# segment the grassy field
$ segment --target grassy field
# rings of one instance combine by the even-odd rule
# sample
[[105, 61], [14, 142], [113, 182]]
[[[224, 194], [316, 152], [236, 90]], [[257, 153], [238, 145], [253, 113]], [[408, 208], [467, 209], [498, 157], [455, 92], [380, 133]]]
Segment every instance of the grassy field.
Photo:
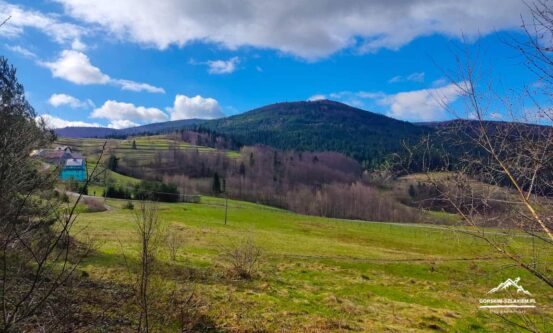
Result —
[[[213, 153], [218, 150], [209, 147], [192, 145], [181, 141], [173, 140], [170, 136], [164, 135], [158, 135], [154, 136], [144, 136], [126, 139], [115, 139], [73, 138], [59, 138], [55, 144], [70, 146], [81, 152], [91, 161], [96, 160], [103, 144], [107, 141], [107, 154], [113, 154], [121, 158], [129, 159], [140, 161], [151, 161], [158, 152], [168, 151], [171, 147], [175, 147], [181, 150], [197, 150], [201, 153]], [[238, 152], [227, 151], [228, 157], [234, 157], [238, 156]], [[134, 141], [137, 149], [133, 149], [132, 142]]]
[[[160, 217], [165, 226], [164, 236], [180, 239], [176, 260], [170, 260], [169, 237], [161, 242], [155, 285], [157, 293], [166, 295], [183, 288], [194, 293], [202, 305], [199, 310], [203, 315], [205, 331], [230, 332], [341, 332], [346, 331], [369, 332], [417, 332], [432, 331], [455, 332], [518, 332], [495, 315], [478, 309], [479, 299], [486, 297], [487, 291], [509, 278], [521, 277], [522, 286], [531, 291], [538, 304], [535, 318], [551, 318], [553, 296], [542, 283], [532, 276], [501, 258], [481, 241], [449, 227], [440, 226], [365, 222], [305, 216], [257, 204], [229, 200], [228, 223], [224, 224], [224, 199], [203, 197], [201, 203], [159, 204]], [[91, 213], [83, 206], [77, 221], [78, 238], [95, 243], [95, 251], [78, 268], [94, 281], [130, 290], [138, 257], [138, 245], [133, 210], [123, 208], [127, 200], [107, 199], [108, 211]], [[180, 149], [197, 149], [203, 153], [214, 152], [212, 148], [194, 146], [162, 136], [135, 138], [136, 149], [132, 149], [132, 140], [108, 140], [109, 153], [135, 161], [151, 161], [157, 153], [177, 144]], [[263, 253], [258, 273], [252, 280], [241, 280], [229, 275], [230, 262], [224, 255], [228, 248], [248, 241], [254, 241]], [[87, 157], [89, 173], [92, 169], [104, 139], [60, 139], [58, 143], [74, 147]], [[107, 310], [92, 302], [90, 312], [107, 313], [114, 322], [136, 321], [124, 305], [130, 302], [131, 298], [116, 301], [121, 308]], [[513, 248], [522, 256], [528, 256], [535, 250], [525, 237], [517, 237], [507, 245]], [[110, 171], [109, 177], [117, 185], [133, 185], [141, 180]], [[539, 253], [537, 265], [551, 266], [553, 253]], [[455, 224], [458, 216], [441, 212], [426, 212]], [[102, 182], [89, 185], [89, 194], [103, 196]], [[404, 193], [409, 184], [423, 180], [407, 178], [396, 183]], [[165, 320], [162, 331], [176, 331], [176, 323]], [[500, 229], [488, 229], [492, 236], [502, 238]], [[157, 302], [167, 302], [161, 295]], [[226, 152], [232, 157], [237, 152]]]
[[[194, 291], [203, 302], [202, 310], [216, 331], [247, 332], [255, 331], [304, 332], [348, 331], [371, 332], [379, 331], [396, 332], [442, 331], [453, 332], [517, 332], [498, 317], [478, 309], [478, 301], [490, 289], [506, 279], [519, 276], [524, 287], [531, 291], [538, 303], [538, 312], [551, 314], [553, 297], [539, 281], [500, 258], [484, 244], [473, 238], [446, 228], [420, 225], [403, 225], [340, 220], [298, 215], [274, 208], [229, 200], [228, 225], [224, 225], [224, 200], [203, 196], [201, 204], [159, 204], [160, 217], [166, 224], [166, 233], [183, 239], [174, 263], [169, 257], [169, 250], [163, 246], [159, 253], [159, 262], [166, 268], [160, 271], [160, 290], [184, 287]], [[94, 240], [97, 246], [95, 254], [86, 259], [80, 268], [93, 279], [127, 284], [130, 278], [125, 262], [132, 264], [137, 257], [138, 246], [133, 221], [133, 211], [122, 208], [126, 201], [108, 199], [109, 211], [81, 214], [78, 218], [79, 238]], [[237, 280], [226, 275], [230, 263], [222, 255], [225, 247], [241, 242], [250, 238], [262, 249], [263, 254], [258, 276], [251, 280]], [[523, 255], [531, 249], [523, 236], [512, 245]], [[540, 253], [541, 265], [551, 265], [552, 253]], [[166, 322], [163, 327], [168, 331], [174, 330], [174, 323]]]

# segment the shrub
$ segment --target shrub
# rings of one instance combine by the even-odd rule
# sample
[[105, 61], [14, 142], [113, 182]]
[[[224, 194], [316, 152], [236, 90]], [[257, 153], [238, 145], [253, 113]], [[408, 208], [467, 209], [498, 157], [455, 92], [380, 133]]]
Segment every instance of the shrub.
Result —
[[85, 197], [81, 198], [86, 205], [89, 212], [99, 212], [107, 210], [107, 209], [101, 200], [93, 198]]
[[132, 201], [127, 201], [123, 207], [123, 209], [127, 209], [132, 210], [134, 209], [134, 205]]
[[66, 181], [66, 189], [70, 191], [85, 195], [88, 195], [88, 188], [86, 183], [84, 182], [79, 182], [72, 178], [71, 178]]
[[150, 181], [142, 180], [135, 188], [135, 198], [141, 200], [151, 200], [163, 202], [179, 202], [180, 194], [178, 190], [176, 185], [172, 183], [167, 184], [165, 183], [154, 181]]
[[261, 249], [256, 245], [254, 241], [248, 238], [248, 239], [240, 241], [238, 244], [234, 244], [224, 249], [223, 255], [230, 265], [230, 272], [232, 276], [242, 279], [251, 279], [257, 274], [262, 253]]
[[112, 198], [126, 199], [130, 199], [132, 196], [132, 194], [130, 190], [123, 186], [108, 185], [106, 192], [106, 196]]

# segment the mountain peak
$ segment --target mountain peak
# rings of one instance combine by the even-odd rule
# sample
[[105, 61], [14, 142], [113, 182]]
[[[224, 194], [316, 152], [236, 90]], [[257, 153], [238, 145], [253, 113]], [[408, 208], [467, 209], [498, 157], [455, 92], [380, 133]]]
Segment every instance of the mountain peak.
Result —
[[240, 114], [226, 118], [205, 122], [202, 126], [209, 128], [215, 132], [231, 136], [241, 143], [247, 145], [262, 144], [282, 149], [291, 149], [313, 151], [333, 151], [343, 153], [358, 160], [367, 162], [375, 165], [391, 152], [400, 151], [402, 140], [415, 142], [428, 128], [388, 117], [384, 115], [360, 109], [332, 100], [317, 100], [315, 101], [297, 101], [276, 103], [265, 106]]

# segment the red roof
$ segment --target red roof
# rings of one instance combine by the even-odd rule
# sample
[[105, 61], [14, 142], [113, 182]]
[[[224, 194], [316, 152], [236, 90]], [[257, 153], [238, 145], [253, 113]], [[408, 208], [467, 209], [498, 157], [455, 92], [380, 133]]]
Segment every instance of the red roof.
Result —
[[41, 153], [41, 157], [48, 159], [59, 159], [63, 157], [64, 153], [64, 151], [62, 150], [45, 150]]

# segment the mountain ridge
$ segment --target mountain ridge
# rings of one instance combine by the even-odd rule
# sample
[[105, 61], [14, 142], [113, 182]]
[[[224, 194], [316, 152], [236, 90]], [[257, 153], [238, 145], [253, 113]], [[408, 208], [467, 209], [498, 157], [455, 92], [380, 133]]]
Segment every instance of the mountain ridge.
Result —
[[325, 150], [343, 153], [367, 164], [366, 166], [374, 166], [381, 162], [390, 153], [400, 149], [402, 140], [413, 141], [431, 130], [423, 126], [417, 126], [405, 121], [399, 120], [380, 114], [364, 110], [331, 100], [285, 102], [272, 104], [251, 110], [241, 114], [225, 118], [207, 121], [201, 127], [234, 138], [244, 145], [263, 144], [281, 149], [291, 149], [311, 151], [318, 151]]
[[147, 134], [151, 133], [154, 134], [160, 131], [165, 132], [199, 124], [206, 121], [201, 119], [186, 119], [182, 120], [178, 120], [155, 123], [121, 129], [117, 129], [106, 127], [94, 127], [72, 126], [62, 128], [54, 129], [54, 132], [60, 137], [83, 138], [92, 138], [121, 137], [130, 135]]
[[[342, 153], [363, 163], [364, 167], [370, 168], [379, 166], [390, 154], [402, 151], [405, 143], [418, 143], [422, 135], [444, 132], [459, 125], [469, 125], [464, 128], [474, 128], [473, 121], [457, 119], [437, 122], [415, 123], [404, 121], [330, 100], [309, 101], [283, 102], [266, 105], [240, 114], [218, 119], [210, 120], [191, 119], [165, 122], [118, 130], [106, 128], [67, 128], [55, 130], [58, 136], [75, 137], [123, 137], [131, 135], [157, 134], [186, 129], [191, 130], [204, 131], [225, 136], [242, 145], [255, 145], [260, 144], [286, 150], [313, 151], [333, 151]], [[486, 124], [499, 128], [509, 122], [496, 122], [490, 121]]]

